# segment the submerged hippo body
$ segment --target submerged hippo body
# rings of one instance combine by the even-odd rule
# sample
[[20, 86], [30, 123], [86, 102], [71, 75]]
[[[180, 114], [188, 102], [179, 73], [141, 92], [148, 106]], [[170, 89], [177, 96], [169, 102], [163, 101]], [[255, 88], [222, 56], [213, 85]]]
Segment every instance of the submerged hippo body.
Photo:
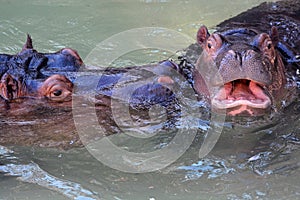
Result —
[[[110, 68], [98, 71], [86, 70], [81, 59], [75, 50], [66, 48], [54, 53], [40, 53], [33, 49], [31, 39], [29, 36], [25, 45], [21, 52], [15, 55], [0, 54], [0, 115], [1, 119], [0, 128], [0, 145], [16, 144], [21, 145], [36, 145], [46, 147], [57, 147], [68, 148], [82, 145], [79, 137], [76, 133], [76, 129], [72, 115], [72, 109], [77, 109], [72, 104], [72, 97], [81, 99], [85, 106], [95, 108], [97, 116], [105, 131], [102, 135], [112, 134], [120, 131], [114, 120], [114, 116], [112, 116], [111, 99], [121, 100], [120, 109], [123, 109], [126, 102], [130, 102], [129, 112], [137, 117], [134, 121], [139, 121], [139, 116], [148, 121], [150, 117], [146, 114], [152, 106], [158, 104], [168, 110], [168, 118], [172, 121], [177, 116], [176, 99], [171, 88], [176, 78], [172, 74], [178, 74], [178, 65], [170, 61], [161, 62], [155, 65], [151, 65], [135, 67], [117, 68]], [[131, 90], [131, 95], [129, 99], [121, 95], [127, 93]], [[144, 84], [147, 77], [149, 79], [148, 83]], [[138, 79], [142, 84], [137, 85]], [[119, 90], [114, 90], [115, 87], [119, 87]], [[81, 90], [77, 88], [88, 88]], [[92, 80], [96, 80], [96, 85]]]
[[[205, 26], [202, 26], [197, 33], [197, 38], [199, 47], [194, 45], [189, 50], [187, 57], [195, 63], [195, 58], [194, 54], [198, 55], [202, 51], [201, 55], [196, 64], [194, 76], [194, 84], [195, 90], [199, 93], [207, 92], [209, 97], [212, 109], [217, 112], [226, 113], [230, 115], [255, 115], [262, 114], [269, 109], [277, 110], [281, 108], [281, 103], [291, 101], [294, 94], [296, 74], [295, 71], [299, 68], [300, 62], [299, 56], [300, 30], [300, 4], [293, 0], [273, 3], [264, 3], [235, 17], [225, 21], [217, 26], [217, 31], [212, 34], [210, 34]], [[203, 81], [208, 86], [203, 90]]]
[[[205, 26], [200, 28], [197, 35], [198, 44], [189, 47], [185, 56], [179, 59], [181, 62], [177, 64], [171, 61], [165, 61], [157, 64], [137, 67], [130, 67], [119, 69], [111, 68], [98, 72], [89, 71], [82, 73], [79, 69], [84, 67], [82, 61], [77, 52], [71, 49], [63, 49], [55, 53], [49, 54], [39, 53], [33, 49], [30, 37], [22, 50], [18, 55], [0, 54], [0, 71], [1, 75], [0, 92], [0, 117], [10, 113], [18, 115], [14, 110], [26, 111], [27, 106], [34, 106], [35, 110], [29, 113], [29, 121], [36, 121], [40, 111], [51, 119], [46, 123], [41, 123], [38, 128], [31, 129], [31, 125], [21, 124], [26, 130], [30, 128], [30, 134], [22, 129], [12, 131], [9, 127], [10, 122], [4, 123], [0, 135], [0, 144], [14, 144], [48, 146], [59, 146], [67, 148], [81, 144], [79, 137], [75, 132], [74, 124], [70, 113], [71, 103], [70, 95], [74, 89], [73, 98], [85, 98], [84, 103], [79, 102], [79, 106], [85, 106], [89, 104], [95, 108], [100, 125], [104, 127], [108, 134], [120, 131], [113, 115], [112, 105], [120, 106], [120, 110], [128, 109], [129, 101], [129, 119], [146, 127], [150, 117], [149, 112], [155, 104], [166, 109], [167, 123], [164, 124], [166, 128], [172, 127], [181, 113], [180, 95], [190, 89], [194, 89], [193, 93], [185, 93], [183, 100], [187, 97], [192, 99], [196, 96], [202, 96], [211, 104], [212, 110], [233, 115], [247, 114], [256, 115], [263, 113], [267, 110], [280, 108], [279, 104], [295, 86], [294, 82], [296, 78], [286, 72], [296, 73], [299, 62], [299, 5], [292, 1], [285, 1], [277, 3], [265, 3], [220, 24], [216, 33], [210, 34]], [[113, 101], [124, 101], [125, 104], [113, 104]], [[66, 106], [53, 113], [53, 109], [62, 106]], [[164, 118], [164, 114], [156, 117]], [[256, 15], [254, 20], [250, 15]], [[56, 113], [60, 113], [57, 120]], [[44, 131], [50, 129], [49, 133]]]
[[[41, 101], [46, 100], [48, 104], [58, 102], [52, 106], [71, 101], [71, 94], [74, 88], [74, 83], [77, 77], [84, 76], [84, 71], [90, 74], [100, 82], [95, 85], [98, 87], [91, 86], [89, 93], [96, 88], [99, 100], [101, 95], [112, 96], [113, 88], [119, 81], [119, 79], [129, 76], [134, 76], [142, 78], [146, 78], [141, 76], [143, 70], [151, 76], [155, 76], [152, 83], [152, 86], [148, 85], [148, 89], [134, 94], [138, 96], [145, 96], [145, 98], [150, 95], [152, 99], [154, 98], [156, 102], [163, 102], [167, 99], [163, 95], [159, 95], [154, 92], [162, 82], [168, 84], [169, 81], [174, 81], [168, 76], [163, 76], [166, 72], [169, 76], [172, 71], [176, 72], [178, 65], [170, 61], [161, 62], [156, 65], [150, 65], [142, 67], [112, 68], [93, 72], [85, 69], [82, 60], [76, 51], [68, 48], [61, 49], [60, 51], [53, 53], [40, 53], [33, 49], [32, 40], [28, 34], [27, 40], [21, 52], [15, 55], [0, 54], [0, 99], [8, 105], [12, 104], [17, 101], [21, 101], [21, 99], [37, 101]], [[79, 80], [75, 82], [80, 85], [89, 85], [89, 80], [79, 83]], [[11, 110], [8, 106], [8, 111]], [[163, 90], [159, 92], [164, 92], [164, 88]]]

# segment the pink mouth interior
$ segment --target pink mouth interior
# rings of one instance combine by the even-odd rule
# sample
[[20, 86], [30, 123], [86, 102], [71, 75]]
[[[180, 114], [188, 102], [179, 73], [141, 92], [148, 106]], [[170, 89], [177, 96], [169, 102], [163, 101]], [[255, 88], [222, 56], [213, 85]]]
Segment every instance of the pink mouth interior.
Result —
[[240, 79], [225, 84], [213, 98], [212, 103], [213, 108], [218, 110], [229, 109], [234, 109], [228, 114], [232, 115], [236, 115], [242, 112], [247, 111], [251, 114], [251, 108], [260, 109], [264, 109], [268, 108], [271, 104], [271, 100], [264, 92], [261, 86], [257, 83], [253, 81], [244, 79]]

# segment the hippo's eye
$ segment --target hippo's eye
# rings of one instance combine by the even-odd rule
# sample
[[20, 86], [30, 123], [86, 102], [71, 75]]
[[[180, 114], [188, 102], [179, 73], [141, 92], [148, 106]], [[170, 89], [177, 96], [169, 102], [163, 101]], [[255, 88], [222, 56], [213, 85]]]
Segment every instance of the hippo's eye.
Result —
[[63, 93], [62, 92], [61, 90], [57, 90], [53, 92], [53, 95], [55, 96], [59, 96]]
[[47, 97], [53, 101], [68, 101], [71, 96], [71, 92], [67, 87], [67, 86], [63, 84], [58, 84], [60, 85], [55, 85], [50, 88], [48, 97], [46, 94]]
[[269, 51], [272, 47], [272, 43], [270, 41], [267, 45], [267, 49], [269, 49]]
[[64, 76], [55, 74], [55, 75], [50, 76], [49, 78], [45, 80], [39, 90], [40, 95], [45, 97], [51, 100], [52, 101], [63, 102], [70, 101], [72, 96], [72, 91], [73, 85], [71, 81]]
[[207, 46], [210, 50], [212, 48], [212, 44], [209, 42], [207, 45]]
[[217, 34], [214, 34], [210, 36], [207, 40], [206, 44], [205, 49], [210, 56], [214, 57], [216, 54], [216, 53], [221, 47], [223, 43], [223, 41], [221, 35]]

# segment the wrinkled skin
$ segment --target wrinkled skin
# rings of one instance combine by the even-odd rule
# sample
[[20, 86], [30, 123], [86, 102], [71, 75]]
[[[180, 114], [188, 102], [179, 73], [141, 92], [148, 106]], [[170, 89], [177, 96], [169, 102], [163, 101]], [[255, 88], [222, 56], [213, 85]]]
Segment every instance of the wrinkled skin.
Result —
[[[193, 86], [197, 93], [206, 96], [211, 103], [213, 111], [226, 112], [230, 115], [236, 115], [243, 114], [258, 115], [271, 108], [276, 109], [280, 108], [280, 102], [286, 95], [286, 86], [294, 84], [287, 81], [286, 72], [287, 65], [298, 63], [299, 36], [298, 32], [299, 22], [299, 10], [293, 0], [288, 2], [263, 4], [258, 7], [237, 16], [220, 24], [217, 32], [210, 34], [205, 26], [201, 27], [197, 34], [197, 40], [203, 51], [196, 65], [196, 69], [192, 75]], [[16, 55], [0, 55], [1, 71], [0, 94], [3, 99], [8, 101], [22, 97], [46, 98], [58, 102], [68, 102], [71, 98], [71, 93], [73, 86], [69, 73], [78, 71], [83, 64], [81, 59], [75, 50], [66, 48], [51, 54], [44, 54], [36, 52], [33, 48], [30, 36], [20, 53]], [[132, 69], [128, 68], [123, 70], [110, 70], [108, 81], [99, 85], [98, 89], [101, 93], [102, 89], [108, 85], [115, 78]], [[179, 67], [172, 63], [174, 69], [185, 76], [184, 66]], [[170, 77], [166, 76], [159, 79], [158, 82], [174, 82]], [[290, 35], [283, 28], [288, 29], [294, 34]], [[143, 95], [147, 96], [150, 90], [145, 90]], [[165, 99], [157, 97], [156, 102]], [[215, 68], [214, 72], [207, 68]], [[168, 71], [168, 65], [164, 71]], [[209, 76], [216, 73], [214, 77]]]
[[[284, 63], [275, 48], [277, 44], [278, 33], [276, 28], [272, 28], [270, 36], [266, 33], [253, 34], [249, 39], [247, 37], [249, 33], [243, 34], [238, 31], [231, 34], [215, 33], [211, 35], [208, 32], [206, 27], [201, 27], [198, 32], [197, 38], [199, 43], [203, 49], [203, 58], [199, 59], [197, 65], [199, 72], [203, 71], [202, 66], [204, 65], [215, 69], [217, 73], [211, 73], [213, 69], [209, 69], [209, 74], [205, 75], [206, 81], [210, 88], [220, 87], [217, 91], [210, 89], [211, 93], [211, 100], [212, 108], [216, 110], [230, 110], [227, 114], [235, 115], [247, 112], [248, 114], [253, 115], [257, 109], [268, 109], [272, 104], [272, 99], [277, 98], [277, 96], [284, 88], [286, 81]], [[216, 76], [210, 77], [211, 74]]]
[[[87, 106], [95, 107], [99, 121], [106, 131], [104, 134], [110, 134], [118, 132], [118, 128], [113, 119], [111, 107], [111, 101], [115, 93], [114, 88], [123, 78], [126, 83], [121, 88], [121, 92], [127, 93], [130, 89], [130, 83], [135, 87], [134, 81], [126, 81], [130, 77], [136, 80], [140, 79], [143, 83], [148, 75], [150, 82], [139, 87], [133, 92], [130, 106], [130, 113], [136, 116], [136, 122], [141, 117], [145, 120], [149, 120], [148, 111], [154, 105], [158, 104], [167, 109], [170, 123], [175, 119], [178, 113], [175, 106], [176, 102], [176, 98], [170, 88], [174, 85], [174, 81], [177, 77], [172, 77], [174, 73], [178, 75], [178, 67], [175, 63], [168, 61], [163, 62], [153, 65], [115, 69], [110, 68], [102, 71], [79, 71], [80, 68], [84, 68], [82, 61], [77, 52], [71, 49], [63, 49], [55, 53], [40, 53], [33, 49], [31, 38], [29, 37], [21, 52], [15, 55], [0, 54], [0, 67], [1, 71], [0, 86], [0, 114], [2, 121], [0, 124], [0, 144], [5, 145], [11, 144], [26, 145], [36, 145], [44, 147], [60, 147], [65, 149], [77, 146], [81, 146], [81, 141], [75, 131], [74, 122], [72, 116], [72, 95], [79, 96]], [[77, 92], [77, 87], [85, 87], [89, 89]], [[97, 84], [91, 86], [91, 78], [96, 79]], [[15, 125], [18, 124], [18, 129], [12, 129], [11, 124]], [[86, 74], [92, 74], [85, 79]], [[93, 95], [96, 87], [96, 95]], [[165, 126], [171, 127], [167, 123]]]
[[282, 107], [281, 102], [286, 102], [291, 101], [296, 86], [294, 80], [288, 79], [287, 70], [291, 71], [299, 66], [299, 46], [300, 8], [299, 4], [294, 1], [285, 1], [277, 3], [265, 3], [220, 24], [216, 32], [210, 34], [205, 26], [202, 26], [197, 33], [197, 42], [203, 51], [198, 59], [193, 77], [195, 90], [199, 93], [204, 93], [210, 101], [213, 111], [224, 113], [228, 115], [260, 115], [271, 109], [278, 110]]
[[71, 99], [71, 95], [73, 87], [73, 84], [70, 79], [70, 73], [77, 72], [83, 63], [76, 51], [68, 48], [65, 48], [55, 53], [40, 53], [33, 49], [31, 37], [28, 35], [27, 40], [21, 52], [15, 55], [0, 54], [0, 97], [8, 106], [13, 100], [26, 98], [45, 99], [55, 102], [69, 102]]
[[[92, 76], [87, 76], [78, 72], [83, 63], [76, 51], [66, 48], [55, 53], [43, 54], [33, 49], [31, 38], [29, 37], [21, 52], [16, 55], [0, 54], [0, 73], [1, 77], [0, 88], [0, 107], [1, 113], [8, 113], [21, 118], [26, 115], [28, 121], [40, 120], [38, 116], [49, 117], [47, 124], [41, 125], [40, 133], [35, 129], [29, 134], [16, 130], [8, 134], [9, 129], [6, 125], [0, 135], [0, 144], [16, 144], [45, 146], [69, 148], [80, 144], [79, 136], [73, 133], [75, 129], [70, 111], [72, 90], [76, 89], [72, 94], [89, 100], [95, 108], [100, 124], [106, 129], [108, 134], [119, 132], [118, 127], [113, 120], [111, 106], [112, 99], [124, 100], [128, 91], [132, 91], [130, 99], [130, 112], [136, 122], [149, 119], [148, 112], [151, 107], [158, 104], [166, 109], [170, 124], [165, 124], [166, 128], [172, 126], [180, 114], [177, 104], [178, 100], [174, 93], [176, 85], [185, 86], [178, 80], [178, 76], [184, 76], [197, 93], [211, 103], [212, 110], [230, 115], [260, 115], [271, 109], [275, 110], [281, 108], [280, 103], [288, 94], [295, 85], [287, 72], [293, 73], [297, 70], [299, 50], [299, 5], [292, 1], [285, 3], [264, 4], [220, 24], [217, 32], [211, 34], [204, 25], [197, 33], [197, 45], [193, 45], [187, 49], [187, 55], [183, 57], [178, 65], [170, 61], [166, 61], [153, 65], [115, 69], [110, 68]], [[150, 82], [139, 87], [133, 89], [132, 82], [145, 81], [148, 77], [152, 77]], [[92, 78], [96, 78], [96, 95], [94, 85], [88, 85]], [[77, 87], [92, 89], [76, 91]], [[292, 31], [285, 30], [286, 25]], [[76, 82], [74, 72], [78, 75]], [[114, 88], [120, 88], [120, 93]], [[177, 87], [184, 90], [188, 88]], [[255, 18], [248, 16], [255, 15]]]

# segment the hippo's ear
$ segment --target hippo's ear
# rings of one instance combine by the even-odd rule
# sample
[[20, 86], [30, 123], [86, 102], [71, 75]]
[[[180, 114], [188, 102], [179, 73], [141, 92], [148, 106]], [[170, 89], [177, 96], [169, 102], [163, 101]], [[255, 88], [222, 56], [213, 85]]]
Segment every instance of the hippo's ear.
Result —
[[28, 49], [33, 49], [33, 46], [31, 37], [28, 33], [27, 35], [27, 39], [26, 42], [23, 47], [22, 50], [22, 51]]
[[278, 46], [277, 45], [279, 41], [279, 36], [277, 28], [273, 26], [271, 29], [270, 33], [270, 37], [272, 41], [274, 46]]
[[210, 35], [206, 26], [201, 26], [197, 33], [197, 40], [198, 44], [200, 44], [203, 48], [203, 46], [207, 40]]
[[4, 99], [9, 100], [15, 99], [21, 96], [21, 84], [22, 86], [21, 82], [14, 78], [9, 74], [4, 74], [0, 81], [0, 97], [1, 95]]

